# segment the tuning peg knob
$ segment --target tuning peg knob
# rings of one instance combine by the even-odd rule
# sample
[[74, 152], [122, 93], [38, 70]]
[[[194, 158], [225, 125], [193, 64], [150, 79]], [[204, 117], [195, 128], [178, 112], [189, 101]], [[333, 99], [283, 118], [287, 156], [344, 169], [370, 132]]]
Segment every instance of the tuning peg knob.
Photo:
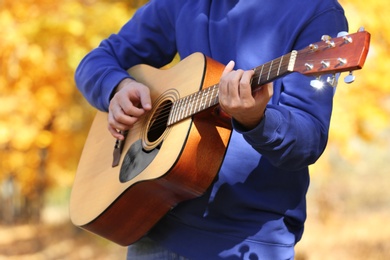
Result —
[[320, 89], [322, 88], [324, 84], [323, 83], [320, 79], [320, 77], [318, 77], [314, 80], [311, 80], [310, 83], [311, 86], [316, 89]]
[[337, 36], [337, 37], [341, 37], [343, 38], [345, 43], [352, 43], [352, 38], [350, 37], [348, 32], [344, 31], [340, 31]]
[[348, 84], [352, 83], [353, 81], [354, 83], [355, 77], [351, 71], [349, 74], [350, 75], [348, 75], [344, 78], [344, 82]]
[[340, 31], [337, 36], [338, 37], [343, 37], [349, 35], [349, 33], [345, 31]]
[[329, 68], [330, 67], [330, 63], [331, 62], [327, 61], [322, 60], [321, 63], [324, 69], [325, 68]]
[[329, 41], [333, 38], [331, 36], [327, 35], [323, 35], [321, 38], [322, 41], [327, 42], [325, 41]]
[[314, 44], [310, 44], [309, 47], [310, 50], [314, 52], [318, 50], [318, 45]]
[[314, 67], [314, 65], [310, 63], [305, 63], [305, 66], [307, 70], [312, 70]]
[[329, 83], [332, 87], [336, 87], [338, 82], [337, 83], [338, 79], [338, 75], [337, 77], [335, 74], [327, 78], [327, 83]]
[[340, 58], [336, 59], [338, 60], [340, 66], [342, 66], [346, 64], [347, 62], [348, 61], [344, 58]]

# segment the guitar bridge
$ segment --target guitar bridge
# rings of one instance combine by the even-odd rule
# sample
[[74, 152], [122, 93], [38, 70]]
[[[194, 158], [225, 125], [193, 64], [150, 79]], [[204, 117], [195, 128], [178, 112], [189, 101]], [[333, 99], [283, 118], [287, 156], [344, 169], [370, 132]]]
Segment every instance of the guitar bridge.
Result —
[[124, 140], [120, 140], [118, 139], [116, 140], [113, 152], [113, 158], [112, 167], [115, 167], [119, 165], [120, 159], [123, 149], [124, 144], [128, 131], [123, 132], [121, 131], [125, 138]]

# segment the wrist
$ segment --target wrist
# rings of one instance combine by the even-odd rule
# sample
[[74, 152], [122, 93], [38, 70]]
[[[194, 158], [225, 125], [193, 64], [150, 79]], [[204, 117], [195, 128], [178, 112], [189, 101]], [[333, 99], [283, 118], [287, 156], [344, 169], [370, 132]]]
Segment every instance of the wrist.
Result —
[[128, 84], [132, 82], [133, 81], [135, 81], [131, 78], [125, 78], [123, 79], [116, 85], [112, 91], [110, 97], [110, 101], [114, 95]]
[[265, 111], [264, 111], [261, 117], [251, 120], [240, 121], [236, 119], [235, 120], [240, 126], [241, 129], [245, 131], [249, 131], [257, 127], [264, 119], [265, 115]]

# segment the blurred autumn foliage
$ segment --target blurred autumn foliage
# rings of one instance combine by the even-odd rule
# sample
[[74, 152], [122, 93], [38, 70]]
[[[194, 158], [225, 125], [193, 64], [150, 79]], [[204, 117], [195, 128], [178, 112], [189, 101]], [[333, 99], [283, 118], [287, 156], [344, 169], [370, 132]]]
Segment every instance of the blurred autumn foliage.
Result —
[[69, 187], [73, 179], [74, 172], [93, 113], [93, 111], [81, 96], [75, 86], [73, 78], [75, 69], [82, 57], [91, 49], [97, 46], [102, 39], [117, 31], [124, 22], [129, 18], [136, 7], [144, 1], [101, 1], [87, 0], [83, 1], [71, 0], [58, 1], [44, 0], [28, 0], [18, 1], [6, 0], [0, 2], [0, 156], [0, 199], [4, 200], [0, 205], [0, 217], [9, 221], [14, 221], [20, 218], [39, 218], [39, 214], [44, 202], [45, 191], [51, 187], [58, 186]]
[[[81, 59], [88, 51], [97, 46], [102, 39], [119, 30], [121, 26], [145, 0], [132, 1], [86, 0], [65, 0], [61, 1], [43, 0], [0, 0], [0, 182], [0, 224], [33, 221], [39, 221], [41, 212], [47, 201], [48, 191], [59, 189], [70, 190], [78, 161], [94, 112], [76, 89], [73, 78], [75, 69]], [[372, 34], [370, 51], [364, 69], [355, 73], [356, 79], [355, 83], [348, 86], [340, 81], [336, 94], [328, 149], [317, 165], [313, 166], [314, 180], [333, 182], [329, 176], [336, 171], [346, 171], [360, 173], [387, 173], [388, 169], [390, 138], [390, 86], [388, 72], [390, 68], [390, 24], [388, 20], [390, 13], [388, 0], [373, 0], [369, 2], [361, 0], [341, 0], [350, 23], [350, 32], [354, 32], [362, 25]]]
[[365, 155], [363, 149], [359, 149], [354, 145], [357, 143], [369, 143], [374, 144], [384, 150], [388, 149], [390, 140], [389, 136], [390, 126], [390, 85], [388, 73], [390, 66], [390, 55], [389, 51], [390, 47], [390, 23], [386, 22], [390, 13], [390, 7], [387, 0], [377, 0], [371, 1], [368, 5], [366, 1], [358, 0], [354, 1], [342, 0], [350, 26], [350, 32], [356, 31], [360, 26], [364, 26], [371, 34], [371, 45], [368, 57], [365, 66], [362, 71], [355, 72], [357, 77], [355, 83], [351, 85], [340, 84], [336, 95], [331, 132], [331, 138], [330, 142], [337, 145], [340, 150], [341, 156], [349, 160], [354, 160], [363, 159], [360, 155]]

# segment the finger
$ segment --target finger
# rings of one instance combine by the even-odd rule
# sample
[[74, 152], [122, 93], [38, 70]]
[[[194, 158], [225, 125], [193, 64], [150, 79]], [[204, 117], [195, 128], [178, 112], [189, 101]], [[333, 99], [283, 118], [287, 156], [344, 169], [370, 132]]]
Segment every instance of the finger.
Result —
[[118, 97], [118, 101], [117, 102], [125, 114], [132, 116], [138, 117], [142, 115], [147, 111], [151, 109], [151, 100], [150, 93], [149, 89], [145, 87], [146, 88], [141, 88], [137, 90], [137, 92], [130, 95], [131, 96], [122, 95]]
[[273, 96], [273, 84], [272, 82], [261, 86], [261, 87], [256, 89], [253, 93], [253, 96], [257, 99], [258, 96], [263, 96], [265, 98], [269, 98]]
[[108, 128], [109, 131], [113, 137], [120, 140], [124, 140], [124, 138], [123, 134], [120, 134], [122, 133], [109, 125]]
[[117, 102], [111, 102], [109, 106], [108, 121], [109, 124], [118, 129], [118, 126], [119, 124], [130, 125], [132, 122], [131, 116], [126, 113], [122, 107], [121, 103]]
[[140, 91], [140, 99], [141, 105], [144, 110], [148, 111], [152, 108], [151, 101], [150, 92], [148, 88], [144, 88], [143, 91]]
[[235, 62], [234, 61], [230, 61], [225, 67], [222, 74], [222, 77], [226, 75], [233, 70], [234, 66], [235, 66]]
[[[135, 106], [130, 103], [130, 105], [125, 105], [121, 106], [121, 109], [123, 113], [123, 115], [134, 117], [138, 117], [142, 116], [145, 112], [146, 111], [142, 108], [139, 108]], [[128, 119], [123, 118], [126, 120]]]
[[244, 71], [240, 69], [234, 71], [229, 74], [229, 76], [227, 84], [227, 93], [231, 99], [235, 100], [236, 99], [238, 100], [240, 97], [240, 86], [243, 74], [244, 74]]
[[274, 86], [272, 82], [264, 86], [266, 94], [266, 95], [268, 98], [268, 100], [271, 99], [272, 95], [273, 97], [274, 90]]
[[239, 84], [244, 71], [239, 69], [240, 70], [231, 71], [226, 74], [221, 78], [220, 85], [220, 102], [222, 106], [236, 106], [240, 103], [239, 88]]
[[245, 99], [249, 98], [252, 98], [252, 89], [251, 85], [253, 74], [254, 76], [254, 71], [252, 70], [248, 70], [243, 73], [241, 79], [240, 78], [239, 94], [241, 98]]
[[138, 121], [138, 117], [135, 117], [124, 114], [123, 112], [119, 114], [114, 114], [109, 112], [108, 117], [108, 124], [115, 129], [125, 131], [123, 130], [127, 130], [130, 128]]

